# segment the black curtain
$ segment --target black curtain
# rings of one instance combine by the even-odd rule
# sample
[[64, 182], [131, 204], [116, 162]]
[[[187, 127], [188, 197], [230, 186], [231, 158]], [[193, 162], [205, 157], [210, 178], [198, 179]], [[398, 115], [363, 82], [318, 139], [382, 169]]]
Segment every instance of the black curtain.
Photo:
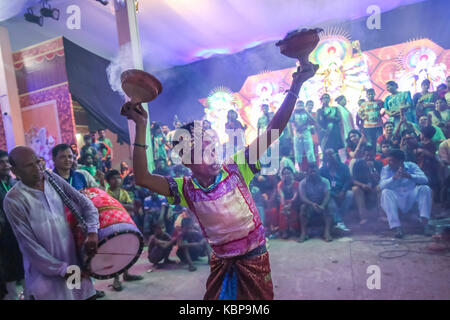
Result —
[[120, 115], [120, 109], [124, 101], [120, 95], [112, 90], [109, 84], [106, 70], [110, 62], [109, 61], [86, 50], [63, 37], [66, 61], [66, 67], [70, 93], [73, 97], [88, 112], [89, 128], [92, 132], [101, 129], [107, 129], [117, 134], [119, 142], [123, 142], [130, 143], [127, 120], [126, 118]]

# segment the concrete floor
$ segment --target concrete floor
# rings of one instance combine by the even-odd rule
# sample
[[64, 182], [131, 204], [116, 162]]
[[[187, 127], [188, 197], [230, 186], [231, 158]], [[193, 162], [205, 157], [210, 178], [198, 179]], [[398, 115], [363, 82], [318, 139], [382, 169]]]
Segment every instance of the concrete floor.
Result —
[[[363, 229], [357, 225], [349, 227], [353, 230], [350, 236], [336, 238], [332, 243], [325, 243], [320, 237], [320, 229], [315, 230], [315, 235], [304, 243], [297, 243], [295, 239], [283, 240], [275, 239], [269, 241], [269, 249], [275, 298], [283, 300], [324, 299], [450, 299], [450, 252], [439, 254], [428, 251], [426, 247], [432, 239], [421, 236], [419, 227], [415, 225], [405, 228], [407, 235], [403, 240], [394, 240], [384, 224], [381, 228], [372, 225], [372, 230]], [[151, 300], [155, 299], [168, 300], [176, 300], [180, 299], [193, 300], [202, 299], [209, 270], [206, 258], [196, 263], [198, 270], [190, 273], [185, 265], [171, 265], [166, 269], [153, 269], [152, 264], [147, 262], [145, 250], [138, 263], [132, 267], [130, 273], [143, 275], [144, 279], [140, 281], [123, 283], [124, 289], [120, 292], [115, 292], [108, 286], [113, 280], [96, 281], [96, 288], [105, 291], [106, 295], [104, 299], [119, 300]], [[380, 289], [367, 289], [367, 279], [372, 275], [367, 273], [367, 268], [372, 265], [380, 267]]]

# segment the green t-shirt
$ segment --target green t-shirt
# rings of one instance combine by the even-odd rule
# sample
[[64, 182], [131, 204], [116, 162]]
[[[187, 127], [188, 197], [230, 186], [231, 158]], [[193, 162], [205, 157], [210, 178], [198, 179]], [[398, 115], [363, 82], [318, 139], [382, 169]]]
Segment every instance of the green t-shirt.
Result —
[[[98, 141], [101, 142], [103, 142], [109, 147], [112, 149], [113, 146], [111, 141], [107, 138], [101, 139], [99, 137]], [[102, 153], [103, 157], [105, 156], [107, 152], [106, 149], [102, 149]]]
[[[245, 150], [247, 149], [243, 149], [238, 152], [232, 156], [232, 160], [236, 163], [241, 173], [248, 188], [251, 181], [255, 175], [250, 166], [245, 156]], [[185, 207], [189, 207], [188, 206], [186, 199], [183, 193], [183, 177], [178, 178], [174, 178], [175, 183], [176, 181], [179, 197], [180, 195], [180, 205]], [[226, 179], [229, 175], [227, 171], [222, 167], [221, 172], [221, 177], [220, 182]], [[258, 171], [261, 170], [259, 159], [254, 166]], [[175, 200], [173, 196], [167, 198], [169, 204], [174, 204], [174, 200]], [[195, 183], [193, 183], [195, 189], [200, 189], [202, 188]]]

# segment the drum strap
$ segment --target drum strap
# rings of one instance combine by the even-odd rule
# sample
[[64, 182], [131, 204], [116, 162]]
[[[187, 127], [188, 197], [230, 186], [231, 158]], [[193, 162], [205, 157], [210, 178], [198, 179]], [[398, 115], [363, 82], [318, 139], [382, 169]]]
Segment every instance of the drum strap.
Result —
[[88, 228], [86, 222], [73, 201], [66, 195], [56, 180], [49, 171], [45, 171], [48, 177], [48, 181], [52, 186], [58, 194], [66, 207], [73, 213], [80, 226], [85, 234], [87, 233]]

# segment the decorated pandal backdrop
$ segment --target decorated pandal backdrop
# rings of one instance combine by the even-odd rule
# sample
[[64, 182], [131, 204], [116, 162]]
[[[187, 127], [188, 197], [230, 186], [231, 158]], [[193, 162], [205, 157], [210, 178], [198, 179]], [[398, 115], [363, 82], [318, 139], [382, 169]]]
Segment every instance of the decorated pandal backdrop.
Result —
[[[359, 107], [357, 103], [360, 98], [366, 99], [365, 90], [371, 88], [375, 89], [377, 99], [383, 100], [389, 94], [385, 88], [385, 82], [392, 80], [398, 82], [400, 91], [410, 91], [412, 96], [417, 92], [421, 92], [421, 82], [425, 79], [431, 80], [431, 90], [435, 90], [438, 85], [445, 82], [447, 70], [450, 66], [450, 50], [446, 50], [429, 39], [420, 39], [367, 51], [362, 51], [358, 40], [351, 41], [344, 32], [338, 32], [334, 34], [324, 31], [317, 47], [310, 55], [310, 61], [320, 66], [315, 76], [302, 86], [299, 98], [305, 102], [311, 99], [314, 103], [313, 112], [320, 107], [320, 96], [327, 92], [331, 98], [331, 105], [336, 105], [334, 99], [343, 94], [347, 101], [347, 107], [355, 117]], [[236, 111], [242, 124], [247, 124], [246, 137], [247, 143], [253, 140], [257, 134], [257, 126], [258, 118], [262, 115], [261, 104], [268, 104], [271, 112], [275, 112], [280, 106], [290, 85], [295, 67], [272, 71], [267, 70], [248, 77], [239, 92], [234, 92], [230, 89], [222, 86], [213, 89], [208, 97], [199, 99], [205, 109], [205, 118], [211, 122], [212, 126], [219, 134], [221, 142], [226, 142], [228, 137], [224, 130], [228, 111], [232, 109]]]

